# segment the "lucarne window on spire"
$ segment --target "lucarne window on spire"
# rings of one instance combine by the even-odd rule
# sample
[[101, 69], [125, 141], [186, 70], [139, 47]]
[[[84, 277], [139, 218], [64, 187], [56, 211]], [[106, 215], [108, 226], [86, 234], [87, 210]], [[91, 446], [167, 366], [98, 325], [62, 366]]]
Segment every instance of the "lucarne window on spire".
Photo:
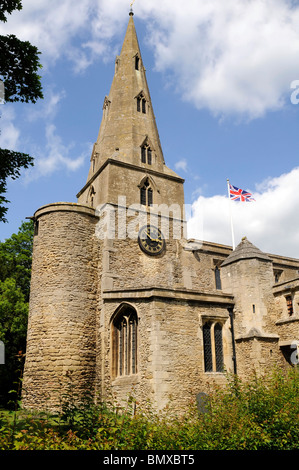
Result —
[[142, 100], [142, 113], [146, 114], [146, 101], [144, 97]]
[[147, 145], [143, 145], [141, 148], [141, 161], [142, 163], [146, 163], [150, 165], [152, 164], [152, 152], [151, 148]]
[[140, 60], [137, 54], [135, 57], [135, 70], [139, 70]]
[[136, 97], [137, 105], [137, 112], [141, 112], [141, 110], [143, 114], [146, 114], [146, 99], [143, 94], [144, 93], [140, 93], [139, 96]]

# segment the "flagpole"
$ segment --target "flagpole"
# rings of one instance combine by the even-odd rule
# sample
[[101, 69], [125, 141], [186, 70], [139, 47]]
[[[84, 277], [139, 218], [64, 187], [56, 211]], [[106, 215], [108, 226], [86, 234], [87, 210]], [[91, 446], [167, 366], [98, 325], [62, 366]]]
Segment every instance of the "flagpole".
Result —
[[233, 250], [235, 250], [235, 241], [234, 234], [233, 223], [232, 212], [231, 203], [230, 192], [230, 188], [229, 179], [227, 179], [228, 195], [229, 201], [230, 219], [231, 225], [232, 243]]

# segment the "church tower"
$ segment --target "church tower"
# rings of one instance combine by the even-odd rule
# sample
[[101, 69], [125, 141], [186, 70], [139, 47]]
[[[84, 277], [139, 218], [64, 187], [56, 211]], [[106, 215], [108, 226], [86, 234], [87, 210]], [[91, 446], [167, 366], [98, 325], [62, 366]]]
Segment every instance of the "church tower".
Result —
[[[70, 386], [74, 386], [78, 397], [84, 396], [87, 389], [95, 396], [105, 397], [111, 393], [119, 400], [125, 400], [134, 386], [138, 394], [164, 405], [164, 391], [161, 378], [170, 374], [164, 370], [170, 359], [157, 346], [164, 335], [160, 330], [160, 317], [164, 319], [164, 308], [174, 295], [173, 289], [185, 287], [181, 256], [183, 249], [181, 241], [185, 226], [183, 179], [165, 165], [163, 154], [142, 58], [131, 11], [121, 53], [116, 59], [114, 76], [109, 94], [104, 100], [102, 120], [98, 136], [93, 148], [87, 182], [77, 195], [78, 203], [54, 203], [41, 207], [34, 215], [36, 230], [34, 245], [26, 359], [23, 387], [23, 402], [25, 407], [42, 408], [45, 404], [55, 410]], [[114, 232], [102, 230], [107, 222], [106, 208]]]

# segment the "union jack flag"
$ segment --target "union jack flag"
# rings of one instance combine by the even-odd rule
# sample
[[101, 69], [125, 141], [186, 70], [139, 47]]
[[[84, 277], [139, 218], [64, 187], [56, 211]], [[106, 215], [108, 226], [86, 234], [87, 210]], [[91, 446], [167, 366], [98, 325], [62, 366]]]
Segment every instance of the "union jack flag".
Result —
[[252, 197], [252, 194], [247, 191], [240, 189], [230, 184], [229, 185], [229, 189], [230, 199], [235, 201], [242, 202], [251, 202], [256, 200]]

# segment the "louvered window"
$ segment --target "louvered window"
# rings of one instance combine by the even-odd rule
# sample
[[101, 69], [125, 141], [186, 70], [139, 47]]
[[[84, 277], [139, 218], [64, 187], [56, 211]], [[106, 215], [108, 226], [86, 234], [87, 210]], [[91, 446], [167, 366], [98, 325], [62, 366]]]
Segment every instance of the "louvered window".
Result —
[[153, 202], [153, 192], [151, 188], [148, 188], [148, 206], [152, 206]]
[[147, 205], [147, 189], [144, 187], [143, 186], [140, 190], [140, 204], [143, 205]]
[[143, 205], [148, 206], [152, 206], [153, 204], [153, 191], [150, 185], [149, 180], [148, 178], [147, 178], [140, 189], [140, 204]]

